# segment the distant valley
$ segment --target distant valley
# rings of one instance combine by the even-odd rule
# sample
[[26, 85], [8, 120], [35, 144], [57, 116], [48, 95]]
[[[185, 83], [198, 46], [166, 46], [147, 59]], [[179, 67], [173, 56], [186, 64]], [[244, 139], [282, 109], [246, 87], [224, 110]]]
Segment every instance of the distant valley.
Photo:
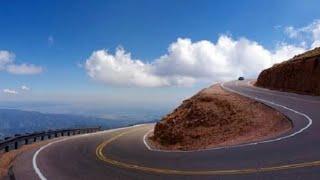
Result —
[[43, 113], [32, 111], [25, 111], [13, 109], [0, 109], [0, 138], [7, 136], [11, 136], [17, 133], [21, 134], [24, 133], [31, 133], [35, 131], [42, 131], [52, 129], [72, 128], [91, 127], [101, 126], [103, 129], [107, 129], [121, 127], [136, 124], [148, 122], [155, 122], [155, 119], [145, 120], [141, 120], [121, 119], [115, 119], [99, 118], [88, 116], [75, 115], [65, 114], [59, 114]]

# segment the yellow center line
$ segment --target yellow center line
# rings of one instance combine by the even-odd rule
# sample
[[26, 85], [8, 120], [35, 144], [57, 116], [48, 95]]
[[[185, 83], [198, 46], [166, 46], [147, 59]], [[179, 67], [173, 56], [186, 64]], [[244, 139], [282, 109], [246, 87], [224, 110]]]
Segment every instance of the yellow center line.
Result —
[[114, 136], [108, 140], [100, 144], [96, 149], [96, 155], [100, 160], [112, 165], [122, 168], [124, 168], [142, 171], [146, 172], [166, 174], [185, 175], [222, 175], [241, 174], [245, 174], [262, 172], [266, 172], [284, 170], [294, 169], [298, 168], [309, 167], [320, 166], [320, 161], [316, 161], [299, 163], [295, 163], [277, 166], [267, 167], [256, 168], [238, 169], [215, 170], [199, 170], [195, 171], [191, 170], [179, 170], [173, 169], [157, 168], [142, 166], [134, 164], [123, 162], [113, 159], [109, 158], [104, 155], [103, 150], [107, 145], [124, 135], [137, 130], [132, 130], [134, 131], [129, 131], [120, 133]]

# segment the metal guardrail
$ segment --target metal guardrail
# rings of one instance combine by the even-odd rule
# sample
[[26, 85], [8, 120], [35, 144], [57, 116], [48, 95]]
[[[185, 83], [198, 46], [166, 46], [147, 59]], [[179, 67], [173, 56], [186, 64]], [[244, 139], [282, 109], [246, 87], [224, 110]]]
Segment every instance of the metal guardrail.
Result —
[[49, 131], [37, 132], [30, 134], [22, 134], [24, 135], [17, 134], [13, 137], [7, 137], [3, 140], [1, 141], [0, 139], [0, 151], [8, 152], [13, 149], [17, 149], [23, 145], [29, 144], [47, 139], [50, 139], [62, 136], [69, 136], [78, 134], [82, 134], [96, 132], [101, 130], [101, 127], [96, 127], [92, 128], [88, 128], [68, 129], [55, 130]]

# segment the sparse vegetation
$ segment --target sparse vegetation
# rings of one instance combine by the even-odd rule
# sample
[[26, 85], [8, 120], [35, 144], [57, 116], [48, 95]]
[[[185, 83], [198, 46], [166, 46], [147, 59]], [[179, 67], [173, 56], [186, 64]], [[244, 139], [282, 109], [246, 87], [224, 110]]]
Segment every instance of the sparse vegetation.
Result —
[[185, 150], [200, 149], [208, 147], [228, 145], [241, 143], [273, 136], [286, 131], [292, 127], [290, 121], [281, 114], [270, 108], [262, 104], [244, 97], [224, 91], [220, 86], [216, 85], [203, 90], [191, 98], [183, 102], [180, 106], [157, 123], [154, 130], [154, 134], [151, 138], [151, 144], [163, 149], [176, 149]]

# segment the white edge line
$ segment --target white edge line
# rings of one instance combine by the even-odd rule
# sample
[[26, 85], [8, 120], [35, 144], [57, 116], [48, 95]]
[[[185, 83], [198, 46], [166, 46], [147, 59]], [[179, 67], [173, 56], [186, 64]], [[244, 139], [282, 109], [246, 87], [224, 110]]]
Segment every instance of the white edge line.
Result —
[[153, 130], [152, 128], [151, 130], [150, 130], [146, 133], [145, 134], [143, 137], [143, 141], [146, 147], [150, 150], [152, 150], [152, 149], [149, 144], [148, 144], [146, 140], [148, 136]]
[[125, 129], [141, 126], [145, 125], [144, 124], [141, 124], [137, 125], [126, 127], [119, 128], [102, 131], [97, 132], [93, 133], [79, 135], [68, 137], [63, 138], [65, 139], [60, 139], [53, 142], [51, 142], [41, 147], [35, 152], [33, 156], [32, 161], [33, 168], [36, 173], [40, 179], [41, 180], [47, 180], [47, 179], [43, 174], [38, 166], [37, 162], [37, 158], [40, 152], [53, 144], [61, 142], [72, 139], [82, 137], [95, 135], [104, 133], [108, 133]]
[[[269, 94], [270, 95], [284, 97], [297, 100], [311, 103], [320, 103], [320, 101], [316, 100], [311, 100], [307, 99], [307, 100], [305, 99], [293, 96], [282, 94], [286, 92], [282, 91], [280, 91], [272, 90], [268, 89], [255, 86], [252, 84], [251, 83], [252, 81], [251, 80], [246, 83], [253, 89], [250, 89], [250, 91], [259, 92], [264, 91], [263, 93]], [[299, 94], [292, 92], [287, 92], [294, 95], [299, 95]], [[304, 94], [307, 96], [310, 96], [306, 94]], [[260, 90], [262, 91], [259, 91]]]
[[171, 150], [163, 150], [151, 148], [151, 146], [147, 143], [146, 139], [147, 135], [152, 131], [148, 131], [145, 135], [144, 134], [143, 141], [148, 150], [152, 151], [165, 152], [177, 152], [186, 153], [204, 151], [214, 150], [223, 149], [228, 149], [241, 147], [254, 145], [266, 143], [274, 142], [278, 141], [292, 137], [301, 133], [312, 125], [312, 120], [309, 116], [305, 114], [285, 106], [270, 101], [255, 97], [236, 91], [224, 86], [224, 83], [220, 83], [221, 87], [226, 90], [235, 93], [264, 103], [265, 104], [269, 104], [280, 107], [287, 110], [291, 111], [307, 119], [308, 120], [308, 124], [306, 126], [295, 132], [286, 136], [280, 137], [273, 139], [256, 142], [243, 144], [237, 145], [220, 147], [195, 150], [185, 151], [175, 150], [169, 151]]

